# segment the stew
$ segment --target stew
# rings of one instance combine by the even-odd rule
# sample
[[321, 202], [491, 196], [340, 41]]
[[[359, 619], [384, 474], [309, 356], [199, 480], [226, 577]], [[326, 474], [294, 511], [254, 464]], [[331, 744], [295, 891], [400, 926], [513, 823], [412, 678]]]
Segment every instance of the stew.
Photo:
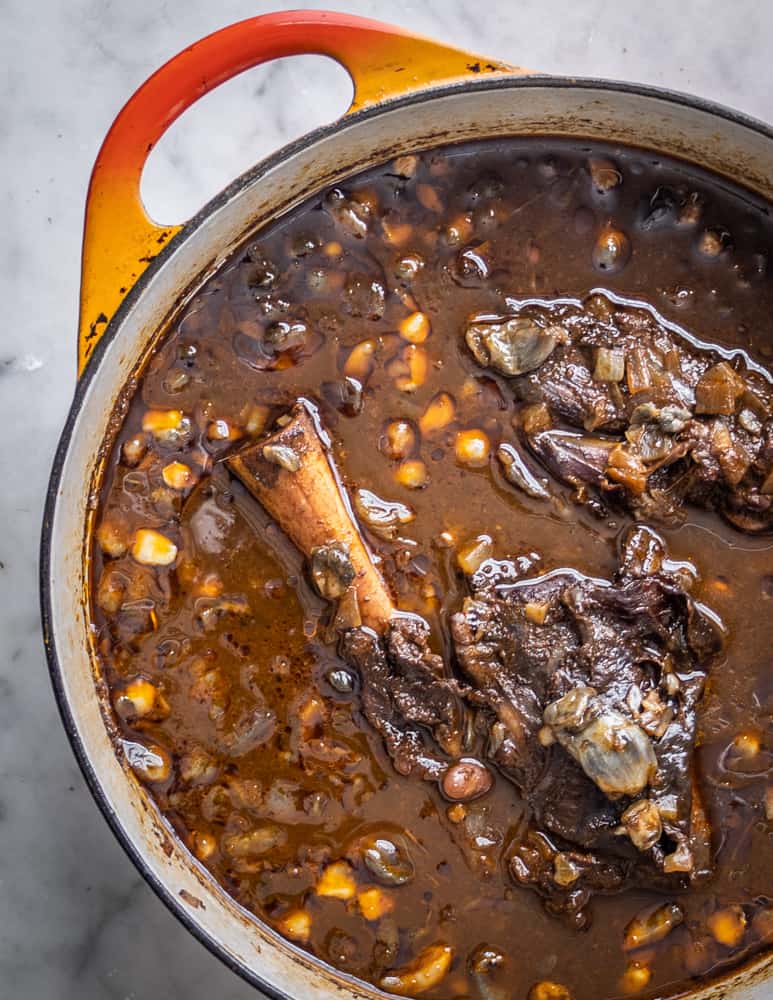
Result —
[[773, 225], [770, 206], [699, 169], [634, 149], [554, 139], [512, 139], [448, 147], [400, 157], [314, 197], [251, 238], [187, 302], [117, 406], [94, 531], [92, 613], [116, 745], [192, 853], [243, 906], [319, 958], [392, 994], [441, 998], [595, 1000], [623, 995], [676, 997], [770, 948], [773, 937], [773, 747], [771, 743], [773, 600]]

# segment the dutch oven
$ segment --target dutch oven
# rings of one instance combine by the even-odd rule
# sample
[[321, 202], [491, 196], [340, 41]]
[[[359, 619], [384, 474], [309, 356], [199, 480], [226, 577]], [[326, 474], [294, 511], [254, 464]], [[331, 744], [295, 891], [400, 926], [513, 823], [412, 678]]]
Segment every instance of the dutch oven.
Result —
[[[172, 832], [113, 747], [108, 711], [91, 640], [87, 595], [89, 576], [87, 524], [98, 493], [105, 438], [127, 381], [142, 364], [171, 315], [247, 235], [330, 184], [397, 155], [446, 143], [503, 136], [547, 135], [592, 138], [635, 146], [682, 159], [728, 178], [773, 203], [773, 131], [769, 126], [706, 101], [661, 89], [625, 83], [534, 74], [449, 47], [384, 24], [336, 13], [298, 11], [253, 18], [220, 30], [179, 53], [144, 83], [119, 114], [98, 154], [88, 194], [83, 254], [77, 388], [55, 458], [45, 513], [41, 566], [42, 612], [49, 665], [64, 724], [89, 786], [118, 839], [151, 886], [191, 932], [235, 971], [273, 996], [302, 999], [383, 997], [376, 989], [352, 980], [292, 946], [244, 911], [204, 872]], [[140, 179], [147, 155], [171, 123], [200, 96], [244, 70], [283, 56], [313, 53], [332, 57], [348, 70], [355, 86], [352, 106], [339, 120], [304, 136], [240, 176], [184, 225], [160, 227], [147, 217], [140, 199]], [[773, 963], [768, 956], [714, 986], [699, 988], [691, 997], [761, 1000], [773, 991]]]

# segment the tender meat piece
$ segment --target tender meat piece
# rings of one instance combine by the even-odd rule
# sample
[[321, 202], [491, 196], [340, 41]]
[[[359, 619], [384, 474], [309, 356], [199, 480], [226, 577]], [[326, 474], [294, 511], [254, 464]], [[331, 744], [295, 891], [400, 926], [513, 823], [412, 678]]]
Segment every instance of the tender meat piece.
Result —
[[[431, 652], [428, 643], [428, 626], [420, 619], [406, 616], [393, 618], [383, 638], [364, 628], [353, 629], [345, 633], [342, 640], [343, 655], [358, 672], [361, 680], [361, 703], [366, 719], [383, 738], [388, 752], [397, 771], [405, 775], [414, 773], [432, 780], [441, 777], [450, 762], [437, 752], [438, 746], [449, 759], [461, 754], [464, 710], [456, 683], [448, 677], [441, 657]], [[437, 746], [431, 746], [430, 733]]]
[[692, 420], [682, 436], [689, 455], [685, 490], [687, 498], [702, 505], [714, 507], [729, 521], [741, 530], [753, 533], [768, 531], [773, 527], [773, 419], [769, 418], [758, 433], [748, 433], [740, 422], [741, 418], [716, 417], [702, 421]]
[[536, 890], [542, 897], [549, 913], [562, 916], [576, 929], [587, 927], [590, 921], [588, 906], [593, 893], [607, 894], [619, 891], [630, 883], [635, 873], [635, 863], [629, 859], [603, 857], [597, 853], [580, 851], [573, 849], [559, 850], [548, 835], [536, 829], [530, 829], [518, 843], [510, 856], [508, 864], [511, 875], [517, 883]]
[[614, 431], [624, 429], [626, 415], [624, 401], [616, 383], [599, 382], [593, 378], [593, 366], [587, 353], [580, 348], [571, 345], [557, 349], [539, 369], [524, 377], [518, 389], [521, 398], [529, 402], [542, 402], [569, 424], [591, 431]]
[[[773, 530], [773, 380], [749, 365], [743, 355], [727, 361], [718, 350], [697, 347], [644, 309], [619, 306], [597, 293], [580, 305], [561, 303], [539, 307], [530, 305], [493, 325], [472, 318], [466, 329], [466, 341], [476, 360], [508, 377], [516, 398], [548, 407], [554, 427], [524, 432], [529, 445], [556, 478], [575, 487], [578, 501], [588, 500], [588, 485], [623, 504], [641, 519], [675, 520], [683, 516], [683, 507], [688, 502], [716, 510], [742, 531], [757, 532]], [[562, 330], [562, 336], [551, 339], [551, 349], [534, 354], [528, 367], [510, 364], [508, 353], [490, 348], [502, 339], [501, 332], [525, 329], [547, 330]]]
[[[545, 771], [548, 753], [536, 737], [542, 725], [542, 713], [550, 698], [548, 691], [552, 677], [577, 648], [577, 636], [569, 621], [560, 618], [551, 629], [533, 627], [524, 616], [502, 615], [502, 606], [495, 594], [505, 589], [508, 584], [492, 585], [486, 580], [481, 590], [465, 600], [462, 612], [451, 617], [451, 628], [458, 658], [465, 674], [474, 687], [473, 701], [491, 709], [501, 725], [501, 735], [492, 758], [512, 775], [518, 786], [528, 792], [536, 786]], [[566, 580], [560, 577], [532, 583], [529, 595], [534, 606], [557, 605]]]
[[[687, 593], [690, 577], [681, 565], [670, 563], [659, 539], [646, 528], [634, 528], [624, 541], [619, 572], [612, 584], [563, 570], [531, 578], [473, 580], [473, 593], [451, 623], [459, 664], [475, 691], [472, 700], [486, 707], [491, 723], [490, 756], [522, 791], [532, 811], [536, 828], [590, 854], [584, 859], [585, 887], [595, 891], [599, 863], [605, 872], [613, 869], [619, 882], [703, 875], [708, 864], [710, 832], [693, 784], [696, 711], [709, 663], [721, 649], [724, 636], [719, 622]], [[529, 876], [526, 865], [515, 876], [578, 912], [568, 896], [578, 890], [550, 882], [543, 866]]]

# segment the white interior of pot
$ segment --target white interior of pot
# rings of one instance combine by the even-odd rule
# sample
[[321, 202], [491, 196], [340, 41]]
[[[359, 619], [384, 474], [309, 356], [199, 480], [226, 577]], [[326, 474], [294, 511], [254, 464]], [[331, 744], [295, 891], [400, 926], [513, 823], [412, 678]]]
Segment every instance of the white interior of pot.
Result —
[[[64, 695], [75, 731], [114, 819], [162, 894], [233, 964], [297, 1000], [323, 1000], [335, 992], [341, 999], [384, 995], [354, 984], [286, 944], [244, 912], [208, 877], [169, 831], [147, 795], [115, 755], [103, 721], [87, 639], [88, 624], [81, 601], [84, 585], [84, 525], [97, 454], [116, 397], [152, 338], [180, 302], [181, 290], [194, 288], [250, 229], [266, 222], [333, 180], [402, 152], [462, 139], [536, 133], [579, 135], [637, 144], [691, 160], [746, 183], [773, 202], [773, 139], [743, 124], [651, 95], [552, 81], [514, 81], [505, 86], [439, 91], [421, 101], [354, 118], [336, 132], [321, 137], [266, 169], [253, 172], [245, 183], [235, 183], [224, 203], [203, 215], [185, 241], [151, 275], [140, 297], [122, 318], [85, 392], [64, 460], [50, 543], [51, 618]], [[772, 963], [763, 962], [722, 984], [722, 996], [758, 1000], [770, 996]], [[706, 988], [693, 996], [704, 998], [719, 995]]]

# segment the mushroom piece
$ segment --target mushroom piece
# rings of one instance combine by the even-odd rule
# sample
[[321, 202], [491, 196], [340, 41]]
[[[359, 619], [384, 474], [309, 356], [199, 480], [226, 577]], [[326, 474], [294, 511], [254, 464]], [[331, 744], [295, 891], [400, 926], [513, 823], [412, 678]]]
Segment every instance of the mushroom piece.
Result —
[[381, 989], [399, 996], [414, 996], [436, 987], [449, 971], [453, 960], [454, 952], [450, 946], [440, 943], [425, 948], [408, 966], [385, 973], [379, 983]]
[[676, 927], [684, 921], [684, 913], [680, 906], [675, 903], [666, 903], [654, 909], [645, 910], [633, 918], [625, 928], [623, 945], [624, 951], [632, 951], [644, 947], [648, 947], [662, 940]]
[[557, 740], [580, 765], [591, 780], [611, 799], [639, 794], [653, 779], [657, 771], [657, 760], [651, 742], [641, 727], [628, 719], [615, 709], [605, 706], [592, 687], [574, 689], [546, 707], [543, 717], [545, 724], [551, 728]]
[[483, 366], [490, 366], [509, 376], [521, 375], [535, 370], [548, 358], [555, 348], [566, 336], [562, 328], [554, 326], [541, 327], [534, 320], [524, 317], [511, 317], [490, 321], [473, 321], [468, 325], [465, 335], [466, 342], [475, 359]]
[[[343, 594], [350, 585], [354, 590], [363, 623], [382, 634], [395, 611], [393, 601], [353, 518], [349, 502], [331, 454], [329, 440], [320, 423], [316, 408], [309, 401], [301, 399], [293, 408], [287, 421], [267, 438], [262, 439], [228, 458], [225, 463], [267, 511], [296, 546], [312, 562], [312, 573], [323, 597], [334, 598]], [[340, 571], [331, 575], [333, 562]]]
[[549, 499], [550, 494], [543, 482], [535, 476], [526, 464], [516, 448], [512, 445], [504, 443], [499, 446], [496, 455], [502, 467], [504, 476], [507, 481], [535, 499]]
[[410, 523], [415, 517], [414, 511], [408, 506], [397, 501], [386, 501], [371, 491], [363, 488], [355, 490], [354, 497], [354, 505], [361, 522], [365, 524], [367, 528], [381, 538], [392, 541], [396, 538], [402, 525]]
[[512, 995], [512, 980], [513, 972], [504, 953], [496, 948], [485, 943], [477, 946], [469, 956], [467, 964], [468, 971], [478, 993], [482, 1000], [508, 1000]]
[[311, 554], [311, 577], [320, 596], [327, 600], [335, 600], [341, 598], [353, 583], [355, 578], [355, 570], [349, 557], [347, 547], [339, 542], [315, 547]]
[[493, 778], [491, 773], [485, 765], [473, 758], [464, 758], [451, 765], [445, 773], [441, 782], [441, 788], [445, 796], [452, 801], [466, 802], [480, 797], [490, 790], [493, 784]]
[[402, 885], [412, 881], [415, 875], [415, 867], [404, 845], [397, 840], [382, 836], [374, 835], [365, 838], [359, 846], [363, 862], [371, 874], [382, 884], [393, 887]]

